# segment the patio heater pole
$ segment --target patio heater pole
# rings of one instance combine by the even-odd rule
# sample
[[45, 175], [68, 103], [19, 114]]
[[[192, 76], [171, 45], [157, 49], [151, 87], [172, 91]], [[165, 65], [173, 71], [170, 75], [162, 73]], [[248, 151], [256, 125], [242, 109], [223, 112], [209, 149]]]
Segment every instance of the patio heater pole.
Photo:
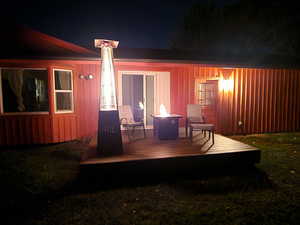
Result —
[[101, 48], [101, 57], [102, 61], [101, 66], [101, 72], [100, 95], [100, 104], [98, 126], [98, 141], [97, 150], [99, 154], [107, 156], [108, 155], [118, 155], [123, 153], [123, 149], [122, 142], [118, 110], [117, 105], [116, 91], [115, 80], [115, 73], [113, 59], [113, 48], [117, 48], [119, 42], [118, 41], [99, 39], [95, 39], [95, 48]]

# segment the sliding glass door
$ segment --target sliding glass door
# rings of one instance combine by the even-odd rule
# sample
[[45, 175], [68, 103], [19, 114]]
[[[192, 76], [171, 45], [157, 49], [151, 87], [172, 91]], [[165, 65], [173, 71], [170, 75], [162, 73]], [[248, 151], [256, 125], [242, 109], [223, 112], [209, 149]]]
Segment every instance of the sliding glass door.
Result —
[[151, 114], [154, 114], [155, 100], [154, 102], [155, 84], [155, 78], [153, 75], [135, 74], [122, 74], [122, 105], [130, 105], [133, 113], [134, 119], [138, 121], [144, 120], [146, 126], [152, 126], [153, 122]]

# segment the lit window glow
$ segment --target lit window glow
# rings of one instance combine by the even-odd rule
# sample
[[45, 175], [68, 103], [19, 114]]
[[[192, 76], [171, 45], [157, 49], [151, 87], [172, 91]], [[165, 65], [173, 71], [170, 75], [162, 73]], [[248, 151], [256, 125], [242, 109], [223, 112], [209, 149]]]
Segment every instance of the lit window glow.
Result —
[[227, 91], [225, 92], [229, 91], [232, 91], [234, 87], [234, 83], [233, 79], [227, 79], [229, 80], [225, 79], [221, 79], [223, 80], [220, 80], [219, 87], [220, 87], [220, 91]]
[[164, 105], [162, 103], [160, 106], [160, 116], [165, 117], [169, 116], [170, 115], [167, 111]]

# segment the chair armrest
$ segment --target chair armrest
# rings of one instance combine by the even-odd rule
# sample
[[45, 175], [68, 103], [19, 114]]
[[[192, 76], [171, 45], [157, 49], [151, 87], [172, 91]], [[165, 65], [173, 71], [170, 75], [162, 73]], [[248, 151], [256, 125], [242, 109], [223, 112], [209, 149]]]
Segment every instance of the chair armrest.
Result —
[[[204, 115], [203, 117], [202, 115], [200, 120], [196, 121], [198, 120], [194, 121], [193, 122], [193, 117], [189, 118], [188, 116], [186, 119], [186, 124], [196, 123], [200, 124], [198, 123], [205, 123], [205, 120], [206, 122]], [[199, 121], [201, 120], [202, 118], [202, 121]]]

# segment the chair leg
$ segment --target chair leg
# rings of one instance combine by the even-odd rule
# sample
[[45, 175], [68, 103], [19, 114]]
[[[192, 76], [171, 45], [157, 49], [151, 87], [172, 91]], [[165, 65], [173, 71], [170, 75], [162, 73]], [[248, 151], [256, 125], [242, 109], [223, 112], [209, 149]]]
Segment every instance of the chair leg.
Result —
[[186, 137], [188, 136], [188, 124], [187, 119], [185, 125]]
[[130, 133], [130, 132], [128, 127], [124, 128], [126, 129], [126, 132], [128, 137], [128, 141], [131, 142]]
[[214, 131], [212, 131], [212, 142], [214, 145]]
[[158, 136], [159, 130], [159, 120], [156, 118], [154, 118], [153, 121], [153, 129], [154, 127], [153, 132], [153, 136], [155, 136], [153, 137]]
[[146, 138], [146, 136], [145, 125], [143, 125], [144, 138]]
[[132, 130], [132, 137], [134, 137], [135, 129], [135, 127], [133, 127]]
[[193, 128], [191, 127], [189, 127], [189, 136], [191, 143], [193, 140]]

